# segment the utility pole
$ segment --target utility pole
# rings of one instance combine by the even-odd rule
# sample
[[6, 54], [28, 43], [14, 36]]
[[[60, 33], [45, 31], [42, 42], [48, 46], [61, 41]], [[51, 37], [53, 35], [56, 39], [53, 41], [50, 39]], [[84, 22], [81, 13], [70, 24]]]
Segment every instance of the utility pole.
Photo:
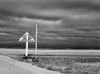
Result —
[[38, 27], [39, 23], [36, 23], [36, 30], [35, 41], [35, 54], [37, 54], [37, 37]]

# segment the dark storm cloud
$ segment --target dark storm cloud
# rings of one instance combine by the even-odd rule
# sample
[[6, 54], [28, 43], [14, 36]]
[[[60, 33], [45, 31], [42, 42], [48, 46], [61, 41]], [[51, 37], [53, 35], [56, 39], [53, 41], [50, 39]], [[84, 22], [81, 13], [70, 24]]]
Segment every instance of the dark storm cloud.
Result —
[[[0, 3], [0, 10], [1, 16], [4, 15], [4, 16], [7, 15], [15, 16], [26, 17], [24, 16], [29, 17], [41, 18], [50, 19], [48, 18], [52, 19], [54, 18], [50, 17], [48, 13], [48, 16], [46, 15], [42, 15], [44, 11], [44, 14], [48, 11], [49, 11], [49, 13], [54, 14], [51, 12], [54, 10], [59, 10], [58, 13], [56, 13], [56, 14], [60, 13], [61, 15], [64, 14], [59, 12], [61, 9], [61, 11], [65, 10], [72, 10], [74, 9], [83, 10], [82, 12], [97, 11], [99, 11], [100, 7], [99, 2], [100, 4], [100, 2], [95, 1], [95, 3], [91, 0], [80, 0], [82, 1], [78, 0], [27, 0], [29, 1], [23, 0], [13, 0], [15, 1], [9, 0], [1, 0]], [[59, 18], [59, 17], [52, 15], [56, 18], [54, 19], [58, 18]], [[67, 11], [63, 11], [65, 12]]]
[[[61, 43], [70, 44], [74, 42], [75, 43], [95, 43], [100, 40], [100, 34], [99, 36], [100, 30], [100, 22], [99, 24], [100, 16], [100, 0], [0, 0], [0, 36], [5, 36], [5, 35], [9, 37], [9, 41], [11, 38], [15, 38], [14, 39], [10, 41], [13, 41], [17, 39], [23, 34], [27, 31], [31, 33], [32, 35], [34, 34], [35, 36], [35, 29], [34, 22], [40, 22], [39, 32], [38, 36], [40, 41], [48, 43], [48, 42], [55, 43]], [[73, 42], [72, 40], [73, 38]]]

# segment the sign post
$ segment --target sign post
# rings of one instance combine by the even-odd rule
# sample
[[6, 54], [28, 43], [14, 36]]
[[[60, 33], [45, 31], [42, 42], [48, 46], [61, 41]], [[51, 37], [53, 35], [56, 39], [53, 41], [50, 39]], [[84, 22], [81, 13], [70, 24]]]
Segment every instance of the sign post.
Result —
[[28, 56], [28, 42], [34, 42], [34, 40], [32, 36], [27, 32], [19, 39], [19, 42], [26, 42], [26, 45], [25, 56]]
[[28, 35], [26, 35], [26, 53], [25, 51], [27, 57], [28, 55]]

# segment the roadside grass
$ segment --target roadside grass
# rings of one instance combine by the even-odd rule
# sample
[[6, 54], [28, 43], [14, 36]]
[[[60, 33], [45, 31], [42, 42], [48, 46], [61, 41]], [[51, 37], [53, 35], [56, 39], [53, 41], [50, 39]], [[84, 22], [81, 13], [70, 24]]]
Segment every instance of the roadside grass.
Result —
[[[95, 57], [89, 60], [89, 58], [86, 58], [88, 57], [82, 59], [81, 57], [81, 59], [78, 57], [74, 57], [60, 56], [48, 56], [46, 57], [38, 57], [39, 61], [40, 62], [36, 63], [37, 66], [43, 68], [54, 71], [58, 71], [62, 73], [69, 74], [100, 74], [100, 62], [98, 62], [98, 59], [100, 59], [100, 58], [98, 58]], [[91, 62], [91, 60], [94, 60], [94, 59], [96, 60]]]
[[[66, 74], [100, 74], [100, 55], [99, 57], [93, 56], [94, 57], [88, 56], [84, 56], [86, 57], [80, 56], [34, 56], [40, 61], [38, 62], [29, 62], [39, 67], [54, 71], [56, 71]], [[9, 57], [13, 56], [13, 58], [17, 60], [22, 61], [20, 58], [20, 56], [16, 57], [18, 56], [14, 56], [12, 55]]]

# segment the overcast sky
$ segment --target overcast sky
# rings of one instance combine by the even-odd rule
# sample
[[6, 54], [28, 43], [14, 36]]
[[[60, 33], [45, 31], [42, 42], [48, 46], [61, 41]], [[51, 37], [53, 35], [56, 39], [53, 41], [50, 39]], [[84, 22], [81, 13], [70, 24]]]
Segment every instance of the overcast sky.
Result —
[[41, 44], [67, 44], [76, 44], [80, 45], [80, 44], [84, 45], [84, 46], [89, 44], [90, 45], [95, 47], [97, 44], [99, 47], [100, 43], [100, 0], [0, 0], [0, 43], [14, 43], [18, 42], [18, 40], [25, 32], [29, 32], [34, 38], [35, 36], [35, 22], [39, 22], [38, 38], [38, 42]]

